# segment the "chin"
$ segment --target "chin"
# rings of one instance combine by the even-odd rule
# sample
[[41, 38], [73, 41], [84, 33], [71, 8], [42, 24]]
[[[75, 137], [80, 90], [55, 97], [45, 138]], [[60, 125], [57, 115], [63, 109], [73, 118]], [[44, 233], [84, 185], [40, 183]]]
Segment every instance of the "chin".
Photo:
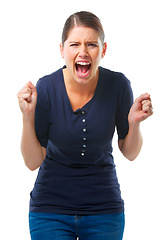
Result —
[[94, 74], [91, 68], [89, 71], [84, 74], [82, 74], [76, 71], [74, 73], [74, 78], [76, 82], [80, 84], [85, 84], [83, 85], [87, 84], [93, 80], [95, 80], [96, 77], [97, 79], [97, 75], [98, 71], [96, 69], [96, 71]]
[[76, 78], [78, 77], [74, 78], [77, 83], [83, 85], [85, 85], [89, 83], [90, 81], [90, 79], [84, 79], [86, 78], [81, 79], [83, 78]]

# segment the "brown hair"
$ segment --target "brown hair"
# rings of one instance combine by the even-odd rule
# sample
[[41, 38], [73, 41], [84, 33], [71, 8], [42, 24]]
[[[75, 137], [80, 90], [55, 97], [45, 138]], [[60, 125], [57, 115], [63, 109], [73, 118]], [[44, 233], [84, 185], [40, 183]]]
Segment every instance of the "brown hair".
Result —
[[62, 36], [62, 43], [64, 46], [64, 42], [67, 40], [70, 30], [71, 30], [75, 27], [73, 26], [82, 26], [91, 28], [95, 30], [99, 33], [102, 43], [104, 43], [104, 40], [105, 36], [103, 28], [100, 20], [97, 16], [90, 12], [82, 11], [81, 12], [77, 12], [71, 15], [66, 21], [63, 29]]

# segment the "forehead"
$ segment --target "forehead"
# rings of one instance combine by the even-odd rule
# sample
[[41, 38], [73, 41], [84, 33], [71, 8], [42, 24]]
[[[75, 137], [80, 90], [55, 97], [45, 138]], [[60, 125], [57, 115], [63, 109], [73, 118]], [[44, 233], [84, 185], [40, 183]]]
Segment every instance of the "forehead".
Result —
[[77, 40], [77, 41], [79, 40], [84, 41], [82, 40], [91, 41], [93, 40], [98, 41], [99, 39], [99, 35], [97, 31], [92, 28], [81, 26], [75, 26], [75, 27], [71, 29], [68, 35], [68, 37], [66, 41], [73, 41]]

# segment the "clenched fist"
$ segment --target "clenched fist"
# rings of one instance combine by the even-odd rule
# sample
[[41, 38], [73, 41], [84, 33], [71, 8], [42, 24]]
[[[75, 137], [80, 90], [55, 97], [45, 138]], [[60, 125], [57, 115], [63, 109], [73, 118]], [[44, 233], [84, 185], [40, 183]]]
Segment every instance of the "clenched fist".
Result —
[[139, 96], [135, 101], [130, 110], [129, 117], [128, 115], [129, 124], [131, 125], [135, 123], [139, 123], [144, 120], [151, 116], [153, 113], [153, 111], [151, 99], [149, 94], [147, 93]]
[[18, 92], [17, 96], [19, 101], [19, 105], [25, 119], [30, 119], [34, 118], [35, 111], [37, 100], [37, 94], [36, 87], [30, 82], [29, 82]]

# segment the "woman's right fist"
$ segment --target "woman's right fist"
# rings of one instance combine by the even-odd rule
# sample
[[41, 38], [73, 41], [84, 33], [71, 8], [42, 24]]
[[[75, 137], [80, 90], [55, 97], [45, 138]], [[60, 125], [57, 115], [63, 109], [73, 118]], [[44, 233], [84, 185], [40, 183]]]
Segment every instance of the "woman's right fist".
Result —
[[24, 116], [24, 117], [29, 118], [34, 117], [35, 110], [37, 101], [37, 94], [36, 87], [30, 82], [29, 82], [18, 92], [17, 96], [19, 101], [19, 105], [22, 112]]

